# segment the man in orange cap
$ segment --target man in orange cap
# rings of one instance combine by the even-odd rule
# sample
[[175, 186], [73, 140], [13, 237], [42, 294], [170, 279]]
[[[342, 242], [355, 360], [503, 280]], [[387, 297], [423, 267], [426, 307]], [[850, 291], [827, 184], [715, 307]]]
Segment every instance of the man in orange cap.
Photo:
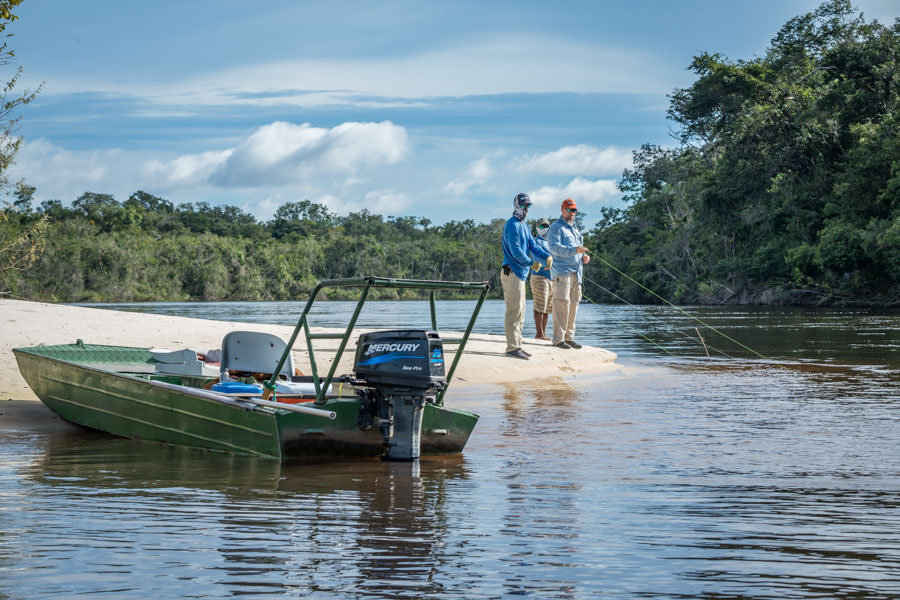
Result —
[[582, 296], [583, 265], [589, 262], [590, 258], [587, 254], [587, 248], [583, 246], [583, 238], [575, 223], [578, 208], [575, 201], [569, 198], [563, 201], [561, 207], [561, 216], [550, 226], [547, 236], [549, 249], [553, 259], [551, 270], [553, 305], [553, 345], [563, 349], [581, 349], [581, 345], [574, 341], [575, 321], [578, 305]]

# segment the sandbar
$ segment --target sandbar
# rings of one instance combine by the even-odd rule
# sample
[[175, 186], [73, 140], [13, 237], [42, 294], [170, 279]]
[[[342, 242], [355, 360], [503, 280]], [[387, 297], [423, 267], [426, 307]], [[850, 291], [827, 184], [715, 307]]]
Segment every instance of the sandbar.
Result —
[[[220, 347], [222, 338], [231, 331], [259, 331], [271, 333], [289, 340], [294, 327], [190, 318], [8, 299], [0, 301], [0, 400], [38, 400], [19, 373], [12, 348], [73, 343], [80, 338], [86, 343], [152, 348], [191, 349], [203, 353]], [[601, 348], [586, 346], [579, 350], [566, 350], [553, 347], [550, 342], [524, 339], [524, 348], [533, 356], [529, 361], [505, 356], [505, 337], [497, 335], [471, 334], [453, 380], [453, 386], [515, 383], [554, 377], [570, 378], [601, 373], [615, 367], [616, 354]], [[320, 375], [324, 365], [329, 365], [337, 349], [339, 340], [316, 340], [314, 344]], [[309, 362], [302, 333], [295, 344], [293, 354], [294, 364], [308, 374]], [[351, 339], [336, 374], [351, 373], [355, 342]], [[448, 345], [445, 349], [448, 368], [456, 346]], [[440, 331], [442, 336], [459, 338], [460, 332]], [[313, 333], [338, 331], [333, 329], [311, 328]]]

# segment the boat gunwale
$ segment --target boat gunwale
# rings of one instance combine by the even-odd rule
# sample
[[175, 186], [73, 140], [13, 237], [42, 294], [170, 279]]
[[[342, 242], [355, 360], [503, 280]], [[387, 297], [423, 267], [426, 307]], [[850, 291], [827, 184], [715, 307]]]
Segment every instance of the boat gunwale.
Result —
[[[13, 353], [21, 353], [43, 359], [75, 366], [87, 370], [111, 375], [128, 380], [136, 380], [153, 386], [219, 402], [231, 406], [249, 411], [261, 411], [268, 414], [276, 415], [283, 415], [292, 414], [289, 409], [276, 409], [239, 400], [227, 395], [219, 394], [209, 390], [139, 377], [133, 374], [108, 369], [48, 355], [29, 351], [33, 349], [64, 346], [74, 346], [74, 344], [60, 344], [53, 346], [36, 346], [16, 348], [12, 349]], [[461, 409], [434, 404], [433, 406], [442, 410], [456, 412], [477, 417], [475, 413]], [[347, 401], [355, 396], [334, 395], [328, 398], [333, 401]], [[148, 350], [141, 347], [115, 346], [105, 346], [111, 348], [124, 348], [136, 350]], [[122, 366], [128, 364], [123, 362]]]
[[[29, 350], [41, 348], [50, 348], [54, 346], [31, 346], [33, 347], [12, 348], [13, 353], [20, 353], [41, 359], [73, 366], [90, 371], [128, 380], [141, 382], [156, 387], [196, 397], [215, 401], [227, 405], [249, 411], [259, 411], [273, 415], [290, 414], [289, 410], [273, 409], [238, 400], [223, 394], [218, 394], [209, 390], [182, 385], [140, 377], [126, 372], [118, 371], [35, 352], [30, 352]], [[126, 348], [136, 350], [149, 350], [141, 347], [113, 346], [106, 346], [110, 348]], [[57, 346], [77, 346], [73, 344], [62, 344]], [[129, 363], [122, 363], [123, 368]]]
[[[23, 359], [30, 363], [30, 376], [51, 381], [58, 386], [70, 383], [51, 376], [54, 369], [60, 368], [108, 379], [110, 387], [139, 386], [137, 390], [122, 395], [88, 386], [86, 390], [92, 393], [112, 394], [128, 401], [139, 401], [140, 388], [153, 389], [220, 406], [227, 410], [238, 409], [271, 421], [276, 430], [278, 452], [259, 451], [249, 447], [210, 448], [230, 453], [256, 455], [284, 460], [288, 457], [282, 436], [282, 428], [293, 421], [297, 414], [288, 407], [283, 409], [262, 405], [198, 387], [151, 379], [146, 372], [129, 372], [129, 367], [140, 367], [148, 363], [138, 357], [131, 361], [99, 361], [95, 364], [78, 361], [80, 353], [85, 359], [93, 349], [98, 351], [118, 349], [124, 352], [135, 351], [149, 352], [149, 348], [92, 344], [87, 347], [80, 341], [75, 343], [23, 347], [11, 349], [22, 371]], [[462, 418], [472, 424], [462, 427], [461, 436], [453, 448], [442, 449], [443, 443], [435, 441], [435, 449], [427, 453], [461, 452], [479, 416], [466, 410], [428, 403], [438, 420]], [[359, 403], [355, 395], [329, 397], [325, 403]], [[209, 448], [208, 444], [193, 444], [161, 439], [166, 443], [190, 447]], [[125, 438], [144, 439], [104, 428], [99, 429]], [[449, 432], [440, 428], [431, 432], [439, 437]], [[204, 418], [189, 410], [184, 416]], [[73, 403], [51, 396], [54, 402]], [[138, 419], [142, 425], [156, 427], [156, 423], [146, 423]], [[99, 428], [94, 425], [73, 420], [88, 427]], [[247, 430], [249, 434], [260, 435], [261, 431]], [[124, 418], [120, 414], [111, 414], [114, 418]], [[82, 409], [94, 408], [81, 405]], [[38, 398], [46, 405], [43, 397]]]

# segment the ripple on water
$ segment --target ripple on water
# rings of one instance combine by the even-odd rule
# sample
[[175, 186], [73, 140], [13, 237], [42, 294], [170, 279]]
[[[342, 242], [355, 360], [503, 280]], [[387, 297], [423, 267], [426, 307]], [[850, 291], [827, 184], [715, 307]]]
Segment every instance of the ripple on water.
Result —
[[[900, 598], [900, 472], [897, 358], [900, 317], [841, 311], [702, 309], [704, 320], [747, 339], [778, 360], [707, 358], [701, 346], [679, 333], [694, 331], [681, 317], [659, 307], [619, 307], [617, 315], [688, 356], [675, 360], [618, 327], [603, 312], [584, 307], [579, 316], [579, 336], [619, 352], [622, 368], [601, 376], [452, 390], [447, 402], [482, 415], [462, 457], [430, 457], [415, 465], [360, 461], [314, 464], [286, 464], [116, 439], [75, 429], [20, 428], [0, 431], [0, 598], [215, 598], [248, 595], [284, 598], [497, 598], [519, 595], [536, 597], [761, 598]], [[496, 334], [498, 303], [489, 303], [478, 327]], [[399, 318], [408, 307], [390, 305], [382, 313]], [[270, 307], [242, 307], [263, 317]]]

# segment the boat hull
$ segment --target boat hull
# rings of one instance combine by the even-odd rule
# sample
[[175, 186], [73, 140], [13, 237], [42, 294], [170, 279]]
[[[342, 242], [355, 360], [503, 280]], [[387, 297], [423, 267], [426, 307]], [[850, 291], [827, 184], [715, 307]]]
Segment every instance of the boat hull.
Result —
[[[362, 430], [357, 423], [360, 404], [354, 397], [331, 398], [315, 407], [335, 412], [336, 418], [331, 420], [316, 416], [260, 407], [219, 394], [174, 383], [178, 378], [151, 379], [141, 374], [151, 362], [147, 349], [73, 344], [14, 349], [14, 353], [23, 377], [41, 401], [65, 420], [122, 437], [242, 454], [263, 456], [280, 459], [338, 455], [377, 456], [382, 453], [382, 435], [377, 428]], [[479, 417], [470, 413], [427, 403], [424, 411], [421, 449], [423, 454], [461, 452]]]

